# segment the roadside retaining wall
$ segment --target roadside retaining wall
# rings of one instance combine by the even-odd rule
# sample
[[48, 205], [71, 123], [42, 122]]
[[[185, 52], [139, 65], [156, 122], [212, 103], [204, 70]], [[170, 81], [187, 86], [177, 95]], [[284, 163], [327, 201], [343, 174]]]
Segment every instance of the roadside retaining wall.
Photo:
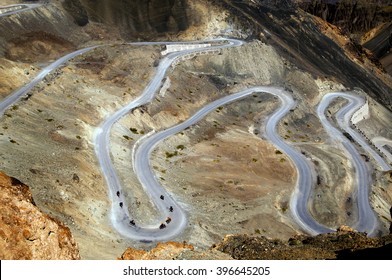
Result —
[[391, 164], [391, 163], [387, 154], [377, 146], [373, 142], [366, 134], [366, 133], [357, 126], [357, 123], [365, 119], [369, 119], [370, 117], [368, 101], [366, 101], [364, 105], [354, 113], [351, 119], [351, 124], [362, 136], [367, 142], [387, 163]]
[[160, 53], [163, 55], [167, 55], [166, 54], [179, 51], [188, 50], [199, 48], [204, 48], [209, 47], [212, 45], [210, 44], [169, 44], [171, 45], [166, 45], [166, 49]]
[[351, 122], [354, 124], [358, 123], [358, 122], [363, 120], [365, 119], [369, 119], [370, 116], [369, 109], [368, 101], [366, 101], [364, 105], [354, 113], [351, 119]]

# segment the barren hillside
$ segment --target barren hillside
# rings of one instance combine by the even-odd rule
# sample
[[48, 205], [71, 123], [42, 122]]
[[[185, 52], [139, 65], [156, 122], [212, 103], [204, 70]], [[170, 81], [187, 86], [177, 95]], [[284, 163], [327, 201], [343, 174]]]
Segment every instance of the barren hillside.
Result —
[[[69, 227], [84, 259], [113, 259], [119, 257], [127, 247], [150, 249], [156, 245], [126, 238], [113, 227], [113, 218], [111, 194], [97, 158], [94, 139], [102, 122], [141, 95], [157, 72], [167, 44], [131, 45], [127, 42], [204, 41], [215, 38], [237, 38], [244, 41], [243, 45], [186, 57], [169, 68], [153, 100], [132, 110], [113, 125], [110, 135], [110, 158], [116, 170], [128, 208], [137, 224], [154, 222], [159, 213], [142, 187], [134, 171], [133, 151], [146, 137], [182, 122], [213, 101], [250, 87], [260, 85], [281, 87], [292, 94], [296, 106], [278, 122], [277, 134], [304, 157], [312, 168], [313, 188], [306, 206], [316, 221], [332, 229], [345, 225], [355, 227], [359, 214], [356, 194], [356, 172], [350, 157], [323, 127], [316, 108], [326, 93], [353, 90], [367, 101], [369, 114], [355, 126], [369, 139], [376, 137], [392, 138], [391, 76], [367, 53], [336, 27], [307, 13], [289, 1], [277, 6], [274, 1], [185, 0], [165, 1], [124, 1], [54, 0], [39, 7], [0, 18], [0, 102], [34, 78], [46, 66], [70, 52], [90, 46], [95, 48], [73, 58], [50, 73], [16, 103], [7, 109], [0, 119], [0, 170], [30, 186], [37, 207]], [[293, 217], [290, 201], [298, 179], [298, 169], [290, 157], [266, 138], [265, 125], [272, 114], [281, 107], [281, 100], [270, 94], [253, 94], [242, 99], [217, 108], [197, 123], [157, 144], [150, 157], [150, 164], [158, 181], [183, 208], [187, 216], [187, 229], [170, 241], [187, 242], [198, 248], [208, 248], [228, 234], [243, 234], [283, 239], [306, 233]], [[389, 210], [392, 204], [392, 185], [391, 174], [380, 169], [376, 161], [357, 143], [353, 143], [363, 158], [370, 177], [369, 201], [378, 222], [377, 236], [387, 235], [391, 221]], [[337, 127], [335, 115], [347, 102], [339, 98], [328, 107], [327, 118]], [[3, 7], [13, 2], [1, 0]]]

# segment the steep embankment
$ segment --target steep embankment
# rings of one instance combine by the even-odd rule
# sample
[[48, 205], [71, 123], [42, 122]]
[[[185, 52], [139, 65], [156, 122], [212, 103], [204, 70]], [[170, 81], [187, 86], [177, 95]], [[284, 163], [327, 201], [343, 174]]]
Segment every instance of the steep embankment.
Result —
[[19, 181], [0, 172], [0, 259], [43, 259], [47, 260], [70, 259], [80, 259], [78, 248], [72, 235], [68, 227], [56, 220], [41, 212], [36, 206], [32, 197], [29, 187]]
[[336, 26], [356, 43], [352, 44], [357, 51], [362, 52], [361, 45], [372, 52], [374, 58], [380, 61], [383, 68], [390, 74], [392, 74], [392, 56], [389, 51], [392, 47], [392, 26], [391, 22], [392, 8], [389, 1], [305, 1], [297, 0], [299, 6], [307, 12], [317, 16], [330, 23]]
[[[156, 0], [116, 1], [105, 0], [99, 1], [95, 1], [81, 0], [91, 20], [120, 27], [125, 36], [145, 36], [152, 37], [158, 33], [167, 32], [176, 32], [185, 30], [192, 24], [193, 20], [191, 17], [188, 17], [188, 1], [182, 0]], [[78, 0], [72, 0], [71, 2], [78, 2]]]
[[365, 42], [363, 44], [364, 47], [368, 49], [378, 58], [385, 69], [392, 77], [392, 23], [389, 22], [375, 28], [374, 32], [371, 31], [367, 33], [374, 33], [368, 38], [364, 37]]
[[246, 235], [228, 235], [220, 242], [205, 250], [199, 249], [189, 244], [172, 242], [160, 243], [154, 248], [149, 251], [139, 250], [132, 248], [128, 248], [119, 259], [124, 260], [181, 260], [185, 259], [190, 260], [198, 260], [202, 259], [215, 260], [227, 260], [231, 259], [244, 260], [322, 260], [327, 259], [350, 260], [377, 260], [390, 259], [390, 251], [392, 248], [392, 235], [385, 236], [381, 238], [367, 238], [365, 234], [356, 232], [348, 227], [343, 226], [338, 229], [336, 233], [322, 234], [315, 237], [300, 235], [295, 236], [286, 241], [275, 239], [269, 239], [259, 235], [250, 236]]
[[284, 4], [253, 4], [249, 1], [235, 1], [225, 0], [221, 4], [232, 12], [232, 14], [237, 14], [252, 26], [253, 34], [258, 37], [261, 33], [261, 39], [269, 44], [274, 46], [287, 58], [295, 65], [317, 76], [329, 78], [342, 83], [347, 87], [359, 87], [375, 99], [391, 110], [392, 110], [392, 102], [390, 98], [390, 87], [385, 84], [376, 74], [364, 67], [360, 60], [354, 61], [341, 51], [341, 47], [321, 32], [316, 22], [306, 13], [301, 10], [297, 9], [295, 5], [286, 1]]

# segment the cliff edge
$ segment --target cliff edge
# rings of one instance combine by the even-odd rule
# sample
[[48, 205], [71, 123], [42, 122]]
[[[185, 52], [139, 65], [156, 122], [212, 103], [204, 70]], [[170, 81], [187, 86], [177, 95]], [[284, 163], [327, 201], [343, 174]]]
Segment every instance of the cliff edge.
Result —
[[51, 260], [71, 260], [80, 259], [79, 251], [74, 239], [69, 229], [60, 222], [41, 212], [39, 208], [35, 205], [33, 198], [28, 186], [22, 183], [18, 180], [0, 172], [0, 259], [11, 259], [18, 260], [22, 259]]

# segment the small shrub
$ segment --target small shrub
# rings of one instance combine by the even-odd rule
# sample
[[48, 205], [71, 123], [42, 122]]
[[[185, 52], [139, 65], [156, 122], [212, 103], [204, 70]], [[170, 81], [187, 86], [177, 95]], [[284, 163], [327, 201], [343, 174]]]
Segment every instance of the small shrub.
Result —
[[130, 131], [135, 134], [139, 134], [137, 129], [135, 128], [130, 128]]
[[177, 153], [179, 152], [175, 151], [172, 153], [166, 151], [165, 154], [167, 159], [168, 158], [173, 158], [171, 157], [176, 156], [179, 154]]

